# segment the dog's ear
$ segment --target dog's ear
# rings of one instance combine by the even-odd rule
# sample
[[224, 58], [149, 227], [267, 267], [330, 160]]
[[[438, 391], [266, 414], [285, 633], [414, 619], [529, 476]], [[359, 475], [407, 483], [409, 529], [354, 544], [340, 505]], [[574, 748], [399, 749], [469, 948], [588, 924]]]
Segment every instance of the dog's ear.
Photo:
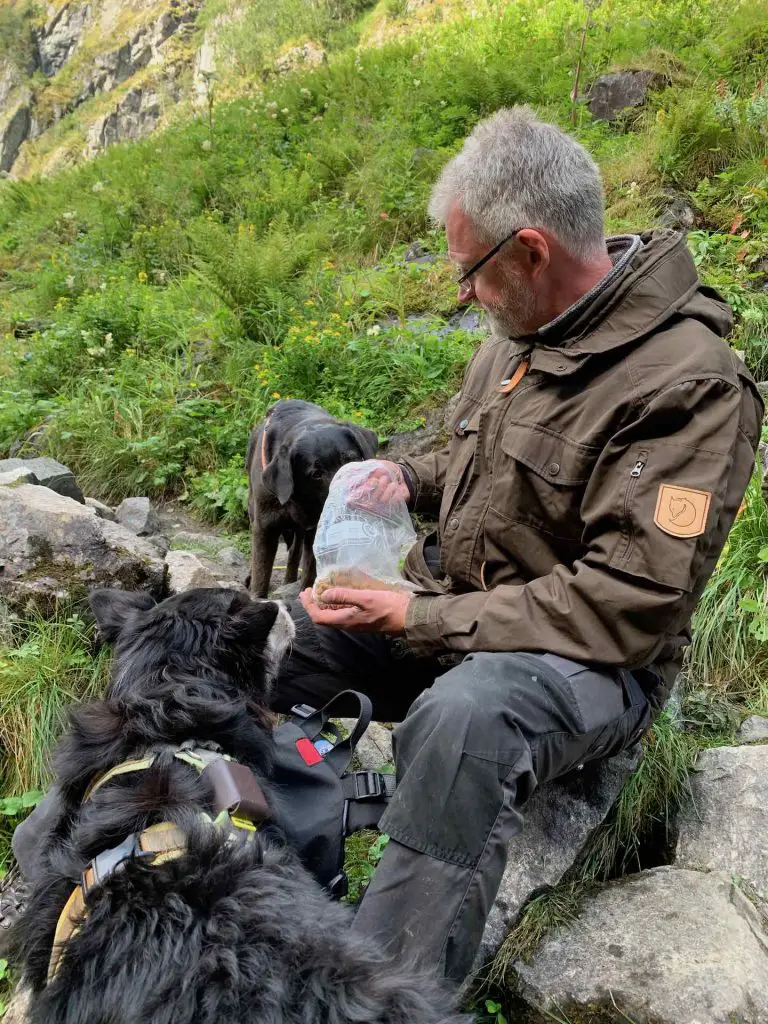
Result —
[[281, 445], [263, 471], [263, 481], [265, 485], [277, 498], [281, 505], [285, 505], [291, 498], [294, 486], [291, 459], [291, 449], [285, 445]]
[[273, 601], [251, 599], [250, 595], [238, 592], [234, 594], [228, 610], [228, 616], [223, 631], [227, 644], [249, 649], [255, 645], [261, 646], [266, 639], [278, 615], [278, 604]]
[[110, 642], [116, 640], [127, 621], [133, 614], [153, 608], [157, 601], [146, 592], [127, 592], [115, 589], [99, 589], [91, 592], [88, 599], [97, 623], [101, 637]]
[[354, 445], [359, 451], [364, 461], [373, 458], [378, 448], [378, 437], [375, 431], [353, 424], [349, 424], [346, 429], [349, 437], [350, 437]]

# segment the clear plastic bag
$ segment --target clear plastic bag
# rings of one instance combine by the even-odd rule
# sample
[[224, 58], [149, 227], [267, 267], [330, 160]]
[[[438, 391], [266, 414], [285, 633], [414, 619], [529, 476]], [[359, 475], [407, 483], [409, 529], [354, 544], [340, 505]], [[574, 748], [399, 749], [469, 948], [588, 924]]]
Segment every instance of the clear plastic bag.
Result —
[[[318, 575], [314, 587], [314, 599], [322, 604], [322, 593], [331, 586], [348, 587], [355, 589], [413, 589], [412, 585], [402, 578], [400, 569], [404, 556], [416, 541], [416, 535], [404, 499], [381, 499], [387, 481], [397, 483], [392, 466], [378, 459], [345, 464], [333, 478], [316, 532], [314, 547]], [[372, 486], [371, 474], [378, 469], [378, 487]]]

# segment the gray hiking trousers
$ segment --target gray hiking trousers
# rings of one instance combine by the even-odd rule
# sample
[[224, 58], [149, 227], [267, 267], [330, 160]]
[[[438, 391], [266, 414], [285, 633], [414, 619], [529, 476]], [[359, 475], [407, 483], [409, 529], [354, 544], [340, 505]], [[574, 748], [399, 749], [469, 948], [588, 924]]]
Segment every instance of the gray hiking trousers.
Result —
[[552, 655], [480, 653], [457, 659], [416, 659], [403, 642], [380, 635], [351, 634], [313, 624], [297, 601], [291, 610], [298, 629], [292, 653], [276, 683], [273, 707], [287, 713], [296, 702], [319, 707], [344, 688], [360, 689], [371, 697], [377, 720], [398, 722], [394, 735], [398, 788], [379, 826], [392, 837], [355, 917], [354, 931], [377, 939], [391, 954], [414, 966], [438, 971], [459, 984], [470, 971], [505, 867], [508, 840], [523, 827], [523, 807], [537, 786], [594, 759], [612, 756], [634, 743], [651, 723], [653, 711], [647, 695], [658, 681], [653, 673], [600, 669]]

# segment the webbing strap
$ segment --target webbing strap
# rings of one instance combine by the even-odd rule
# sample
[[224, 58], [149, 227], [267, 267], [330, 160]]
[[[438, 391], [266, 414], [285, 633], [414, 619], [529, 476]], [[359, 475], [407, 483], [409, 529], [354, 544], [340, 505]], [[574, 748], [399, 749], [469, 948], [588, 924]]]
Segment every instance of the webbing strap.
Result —
[[396, 788], [396, 780], [394, 775], [368, 771], [361, 771], [348, 774], [342, 778], [342, 789], [345, 799], [343, 829], [345, 837], [363, 828], [375, 828]]

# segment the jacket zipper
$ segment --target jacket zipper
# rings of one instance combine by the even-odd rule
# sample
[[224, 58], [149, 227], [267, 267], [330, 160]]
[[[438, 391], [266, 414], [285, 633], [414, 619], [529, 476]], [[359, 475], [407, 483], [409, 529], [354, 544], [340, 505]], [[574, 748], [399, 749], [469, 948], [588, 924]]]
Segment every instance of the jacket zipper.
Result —
[[634, 491], [647, 463], [649, 451], [640, 451], [629, 476], [630, 477], [625, 494], [624, 507], [624, 520], [626, 525], [627, 537], [625, 547], [621, 560], [626, 562], [631, 554], [634, 544], [634, 533], [630, 508]]

